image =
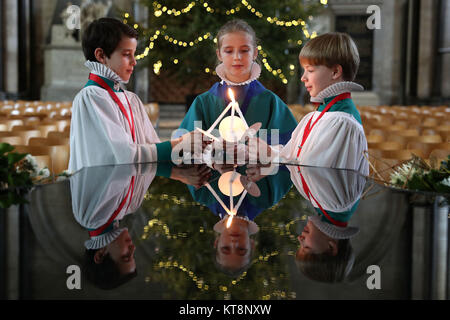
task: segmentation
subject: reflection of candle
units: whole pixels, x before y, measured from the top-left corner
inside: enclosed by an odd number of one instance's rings
[[[206,182],[205,185],[208,189],[211,192],[218,202],[219,202],[226,212],[229,212],[228,208],[225,205],[214,190],[208,182]]]
[[[245,197],[247,193],[247,189],[246,191],[245,189],[241,196],[235,208],[236,214],[238,210],[243,201],[243,200]]]
[[[228,219],[227,220],[226,228],[229,228],[231,225],[231,221],[232,223],[233,217],[235,215],[231,214],[230,214]]]
[[[229,171],[222,174],[218,181],[218,185],[219,189],[224,195],[229,196],[236,196],[240,194],[244,191],[244,187],[241,182],[240,180],[241,174],[235,171]],[[230,187],[230,183],[232,184],[232,188]]]

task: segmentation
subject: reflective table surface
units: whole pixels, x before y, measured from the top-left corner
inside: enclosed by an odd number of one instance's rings
[[[18,253],[14,261],[3,261],[3,295],[13,285],[18,299],[243,299],[274,300],[333,299],[448,299],[449,285],[448,223],[449,214],[445,195],[398,190],[378,184],[354,171],[288,165],[269,167],[240,166],[233,171],[221,167],[221,172],[199,165],[176,167],[166,163],[142,164],[85,168],[66,180],[35,187],[29,195],[29,203],[15,213],[18,217],[16,242],[11,242],[11,232],[5,232],[1,239],[4,252],[10,252],[15,247]],[[340,227],[326,221],[323,211],[330,214],[330,219],[347,220]],[[309,222],[314,215],[323,224]],[[7,222],[2,218],[2,229],[7,230]],[[228,212],[237,212],[237,217],[229,218]],[[237,194],[230,199],[229,193]]]

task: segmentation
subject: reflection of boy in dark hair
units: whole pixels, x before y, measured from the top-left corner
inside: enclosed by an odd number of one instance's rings
[[[85,260],[83,266],[87,280],[96,286],[102,289],[113,289],[127,282],[137,276],[136,264],[134,257],[135,246],[134,246],[128,233],[127,229],[124,229],[116,239],[104,247],[97,249],[87,249],[85,252]]]

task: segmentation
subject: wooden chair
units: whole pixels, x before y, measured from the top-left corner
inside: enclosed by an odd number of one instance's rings
[[[405,130],[400,130],[395,132],[395,134],[404,137],[414,137],[419,136],[419,131],[416,129],[407,129]]]
[[[426,128],[424,129],[423,129],[421,133],[423,134],[421,135],[440,135],[440,134],[436,129],[430,128]]]
[[[70,147],[67,145],[45,146],[30,146],[20,145],[16,147],[16,151],[23,153],[28,153],[34,156],[42,155],[46,155],[50,156],[51,160],[51,165],[52,166],[48,167],[51,172],[55,174],[59,174],[68,168],[68,166],[70,155]]]
[[[386,142],[372,143],[368,143],[369,150],[370,149],[376,149],[384,151],[385,150],[399,150],[403,148],[403,145],[400,143],[396,141],[384,141]]]
[[[384,130],[389,131],[387,132],[397,131],[395,132],[400,131],[408,129],[406,128],[408,127],[402,124],[392,124],[385,127],[384,126]]]
[[[37,125],[37,129],[41,131],[41,133],[42,137],[46,137],[49,131],[58,131],[58,129],[59,129],[57,124],[42,124],[38,126]]]
[[[50,120],[46,121],[46,124],[50,124],[57,125],[58,129],[55,131],[63,132],[66,127],[69,126],[70,128],[70,120]]]
[[[370,135],[370,134],[366,136],[367,142],[370,143],[379,143],[384,141],[384,136],[378,135]]]
[[[65,145],[69,145],[69,138],[54,137],[50,138],[49,137],[45,138],[41,137],[33,137],[35,138],[30,138],[28,145],[33,146],[46,146]]]
[[[425,117],[425,118],[421,124],[421,127],[424,128],[432,128],[436,127],[440,124],[440,120],[439,118],[431,117]]]
[[[0,142],[3,143],[7,143],[14,146],[21,145],[22,145],[24,140],[22,137],[18,136],[4,136],[0,138]]]
[[[425,158],[424,154],[421,150],[417,149],[411,149],[409,150],[382,150],[382,158],[387,159],[392,159],[402,161],[412,159],[413,155],[411,154],[414,154],[422,158]]]
[[[50,131],[47,135],[47,138],[55,138],[59,139],[64,138],[70,138],[70,132],[51,131]]]
[[[439,163],[442,161],[446,160],[450,154],[450,151],[447,149],[436,149],[432,151],[431,152],[429,156],[431,158],[433,157],[437,159]]]
[[[36,130],[37,128],[36,126],[32,125],[14,125],[11,129],[11,131],[21,131]]]
[[[421,123],[421,118],[419,116],[413,115],[415,116],[410,116],[408,119],[408,128],[411,129],[415,129],[420,127]]]
[[[7,124],[9,129],[7,130],[13,130],[11,129],[15,126],[24,125],[24,121],[21,119],[9,119],[4,122],[5,123]]]
[[[417,141],[409,141],[407,145],[407,150],[412,149],[410,150],[418,149],[422,150],[424,154],[424,157],[428,159],[430,155],[430,154],[433,150],[438,149],[448,150],[448,153],[450,153],[450,143],[429,143]]]
[[[375,129],[371,129],[369,133],[371,135],[378,135],[384,137],[388,134],[387,133],[386,131],[382,129],[377,128]]]
[[[38,117],[29,117],[25,119],[24,120],[24,125],[36,126],[40,124],[41,122],[40,118]]]
[[[38,130],[28,130],[24,131],[11,131],[17,136],[19,136],[23,138],[24,145],[29,143],[29,139],[35,137],[41,137],[41,132]]]
[[[428,143],[440,143],[444,141],[440,135],[420,135],[422,136],[414,137],[414,141]]]

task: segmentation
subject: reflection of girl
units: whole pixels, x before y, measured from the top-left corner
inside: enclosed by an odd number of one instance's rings
[[[102,289],[111,289],[120,285],[136,276],[136,265],[134,257],[135,247],[129,234],[127,228],[120,228],[119,223],[125,215],[135,212],[143,201],[145,194],[156,174],[156,165],[123,165],[121,166],[112,166],[85,168],[70,178],[72,198],[72,206],[75,218],[79,224],[87,229],[90,237],[85,243],[86,252],[84,268],[87,279]]]
[[[221,80],[208,91],[198,96],[193,103],[180,126],[181,129],[194,130],[194,121],[202,121],[202,129],[207,130],[221,114],[230,101],[226,90],[231,87],[247,122],[249,126],[260,121],[263,129],[279,129],[279,141],[273,141],[277,144],[285,144],[289,139],[297,123],[286,105],[277,95],[263,87],[258,80],[261,70],[260,66],[255,62],[258,52],[255,31],[243,20],[232,20],[222,26],[217,35],[217,41],[218,47],[216,52],[220,63],[216,71]],[[272,138],[270,131],[266,138],[271,145]]]
[[[243,175],[248,184],[244,187],[250,191],[245,196],[240,204],[237,214],[233,219],[230,227],[226,229],[226,224],[229,218],[228,213],[221,203],[226,204],[230,203],[230,197],[220,192],[217,179],[219,172],[213,172],[210,186],[214,192],[214,194],[205,187],[198,189],[188,186],[194,200],[207,206],[216,215],[220,217],[214,228],[218,235],[214,243],[215,253],[215,263],[219,270],[234,277],[238,276],[250,267],[251,259],[255,244],[253,239],[249,237],[258,232],[258,227],[254,221],[257,215],[276,204],[288,192],[292,185],[288,171],[284,166],[279,168],[276,174],[265,176],[261,176],[260,169],[256,166],[246,167],[237,167],[237,171]],[[252,196],[251,184],[255,184],[260,193],[258,196]],[[233,170],[233,166],[221,166],[222,173],[226,171]],[[235,206],[238,203],[242,193],[232,198]]]

